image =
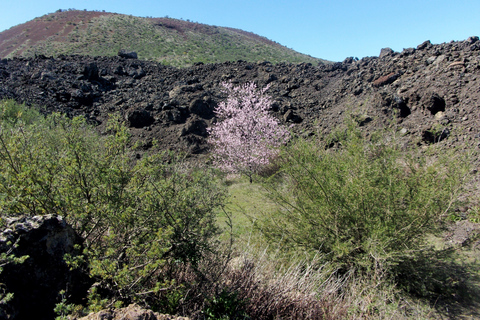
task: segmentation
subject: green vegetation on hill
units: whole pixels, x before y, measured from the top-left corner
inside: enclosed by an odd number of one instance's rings
[[[178,67],[189,66],[197,62],[214,63],[229,61],[243,60],[255,62],[260,61],[301,63],[300,62],[318,63],[324,60],[311,57],[287,48],[267,39],[254,34],[231,28],[211,26],[192,22],[168,18],[145,18],[116,14],[106,14],[95,17],[75,20],[71,15],[77,12],[80,18],[84,12],[80,11],[70,11],[50,14],[36,19],[28,23],[37,23],[39,28],[49,29],[49,22],[62,25],[59,30],[47,38],[25,42],[14,51],[9,53],[7,57],[19,55],[27,57],[40,54],[48,56],[56,56],[62,54],[74,54],[100,56],[114,56],[122,49],[136,51],[140,59],[151,60]],[[22,37],[29,37],[27,30],[20,31]]]

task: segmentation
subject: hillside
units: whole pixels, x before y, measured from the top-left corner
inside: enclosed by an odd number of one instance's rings
[[[144,18],[112,13],[72,10],[48,14],[11,28],[0,33],[0,58],[25,57],[32,57],[36,55],[55,56],[62,54],[69,55],[74,54],[96,56],[115,56],[119,50],[132,50],[137,52],[140,59],[156,61],[166,65],[181,67],[190,66],[198,62],[209,63],[218,63],[228,61],[244,60],[252,62],[262,61],[299,63],[304,62],[317,64],[326,61],[302,54],[253,33],[231,28],[213,26],[170,18]]]

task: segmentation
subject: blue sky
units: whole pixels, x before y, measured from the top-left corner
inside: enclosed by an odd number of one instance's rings
[[[109,0],[105,1],[79,0],[75,1],[63,0],[19,0],[13,1],[1,0],[0,21],[0,32],[34,18],[60,9],[101,10],[138,16],[144,16],[180,18],[211,25],[233,27],[259,34],[297,51],[316,57],[340,62],[347,57],[379,56],[381,48],[389,47],[396,51],[416,46],[426,40],[436,43],[450,42],[452,40],[463,40],[471,36],[480,36],[480,0],[354,0],[288,0],[240,0],[175,0],[139,1]]]

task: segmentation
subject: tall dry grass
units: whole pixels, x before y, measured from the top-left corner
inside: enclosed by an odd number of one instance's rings
[[[301,257],[293,258],[248,246],[226,254],[220,259],[207,260],[196,271],[188,265],[171,271],[175,273],[177,288],[182,288],[183,295],[173,313],[189,316],[193,319],[300,319],[428,319],[432,311],[429,307],[411,300],[406,300],[398,295],[399,291],[381,274],[365,276],[354,270],[340,276],[329,264],[319,264],[320,259],[309,260]],[[167,299],[168,292],[164,292],[160,299]]]

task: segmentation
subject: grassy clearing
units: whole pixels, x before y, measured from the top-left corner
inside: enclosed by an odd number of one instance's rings
[[[266,213],[277,209],[277,205],[268,198],[265,190],[261,184],[257,183],[250,183],[247,177],[239,176],[231,176],[227,178],[222,182],[228,189],[228,196],[226,204],[226,210],[229,214],[232,221],[233,233],[237,239],[241,239],[245,240],[251,238],[254,232],[253,224],[260,216]],[[219,220],[220,226],[227,227],[227,218],[224,212],[219,214]]]

